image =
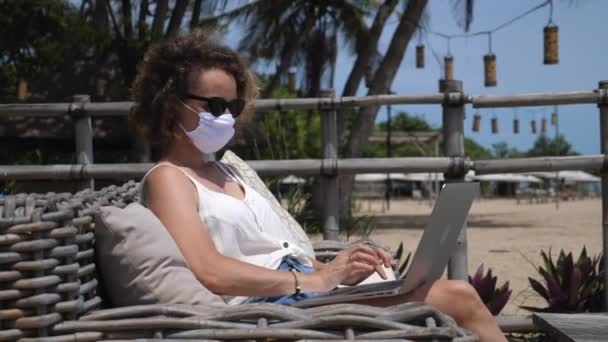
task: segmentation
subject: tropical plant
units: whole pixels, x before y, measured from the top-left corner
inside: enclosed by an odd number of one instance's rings
[[[304,191],[300,188],[296,188],[289,191],[286,196],[284,201],[285,209],[302,227],[307,234],[312,234],[319,233],[321,224],[320,217],[312,205],[311,196],[309,192]]]
[[[497,288],[497,277],[492,275],[492,269],[488,268],[487,272],[484,276],[484,264],[481,263],[473,277],[469,276],[469,283],[473,286],[488,309],[495,316],[499,314],[508,301],[512,293],[512,289],[509,289],[509,281],[507,281],[501,286]]]
[[[601,312],[601,299],[605,292],[602,280],[604,269],[604,265],[601,255],[591,258],[587,256],[586,248],[584,247],[575,263],[571,251],[566,255],[562,249],[555,263],[551,255],[551,250],[547,253],[541,251],[544,267],[539,266],[538,270],[544,281],[544,285],[539,281],[529,277],[530,286],[547,301],[547,306],[543,308],[526,306],[519,306],[524,309],[535,312],[556,312],[563,313],[586,312]]]
[[[239,50],[247,53],[252,62],[260,61],[265,62],[277,61],[276,69],[261,92],[262,97],[270,97],[290,67],[301,66],[304,71],[302,75],[305,82],[305,93],[309,96],[317,96],[321,83],[321,79],[325,72],[329,71],[330,84],[334,74],[338,37],[349,45],[353,51],[358,36],[367,29],[365,18],[375,7],[374,3],[366,0],[330,1],[322,0],[282,1],[268,0],[259,0],[224,11],[218,16],[207,18],[201,22],[224,24],[240,23],[248,34],[243,36],[239,44]]]
[[[374,221],[374,215],[362,215],[358,216],[342,217],[340,219],[340,224],[342,232],[344,232],[346,236],[346,240],[349,240],[353,236],[357,236],[362,238],[367,239],[376,228],[377,227]]]
[[[394,255],[394,259],[397,263],[399,265],[396,274],[397,272],[397,278],[402,279],[404,279],[406,274],[406,269],[408,268],[410,260],[411,260],[411,252],[408,252],[407,256],[405,256],[405,260],[402,261],[404,250],[404,246],[402,241]]]

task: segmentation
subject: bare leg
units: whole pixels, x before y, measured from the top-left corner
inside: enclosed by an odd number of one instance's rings
[[[358,302],[357,303],[380,306],[388,306],[407,302],[418,301],[422,301],[432,305],[442,312],[454,318],[459,325],[479,335],[481,342],[494,342],[507,341],[503,334],[499,328],[495,319],[482,302],[474,288],[464,281],[452,280],[440,280],[431,284],[423,286],[409,294],[395,297],[377,298]]]

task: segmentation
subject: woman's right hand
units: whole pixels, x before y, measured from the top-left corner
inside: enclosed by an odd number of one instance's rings
[[[324,269],[319,272],[326,291],[332,290],[340,284],[349,285],[355,285],[368,277],[377,270],[384,279],[386,276],[381,266],[385,263],[385,256],[379,251],[364,244],[356,244],[338,254]]]

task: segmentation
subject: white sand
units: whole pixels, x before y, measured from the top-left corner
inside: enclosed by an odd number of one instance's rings
[[[601,200],[591,199],[561,202],[558,210],[554,203],[531,204],[527,202],[517,205],[515,200],[499,199],[485,199],[475,202],[469,219],[472,225],[468,230],[469,274],[473,274],[481,263],[492,268],[500,284],[508,280],[514,293],[502,314],[523,314],[528,311],[521,309],[517,305],[544,306],[544,301],[529,286],[528,277],[540,279],[535,266],[541,263],[540,251],[552,248],[552,256],[557,256],[559,250],[572,251],[576,259],[585,244],[589,255],[596,255],[601,251],[602,243],[601,214]],[[406,219],[401,226],[393,229],[378,229],[371,235],[372,239],[386,245],[394,250],[402,240],[407,251],[414,251],[422,233],[422,229],[409,227]],[[427,201],[423,203],[407,200],[391,202],[391,210],[381,213],[379,202],[373,203],[372,208],[377,216],[388,215],[428,215],[432,211]],[[362,206],[367,212],[368,206],[365,202]]]

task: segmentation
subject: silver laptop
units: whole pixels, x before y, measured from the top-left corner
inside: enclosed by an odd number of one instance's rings
[[[459,235],[464,225],[473,201],[479,196],[479,183],[448,183],[443,186],[436,202],[429,221],[424,231],[408,270],[404,279],[334,289],[320,296],[295,302],[292,306],[299,307],[306,307],[319,305],[340,303],[372,298],[385,297],[409,293],[423,284],[437,280],[441,277],[448,263],[450,257],[456,248]]]

